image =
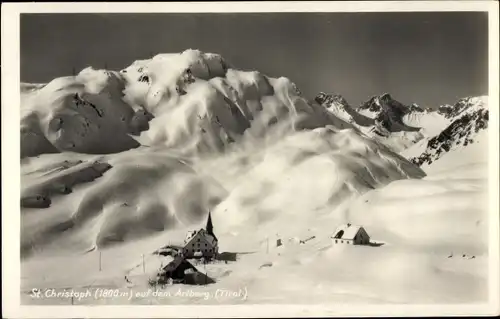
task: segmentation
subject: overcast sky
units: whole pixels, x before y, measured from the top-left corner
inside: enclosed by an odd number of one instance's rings
[[[456,101],[459,97],[488,94],[488,28],[487,13],[457,12],[436,13],[334,13],[180,14],[22,14],[21,19],[21,81],[26,82],[46,82],[56,77],[70,75],[74,66],[78,71],[88,66],[120,70],[138,59],[148,58],[151,53],[179,52],[189,48],[220,54],[238,68],[257,70],[270,76],[285,76],[290,78],[307,97],[312,98],[320,91],[340,93],[355,107],[373,95],[388,92],[403,103],[415,102],[424,106],[435,106]]]

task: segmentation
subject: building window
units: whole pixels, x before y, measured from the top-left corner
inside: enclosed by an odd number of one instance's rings
[[[338,243],[338,240],[335,240],[335,243]]]
[[[344,241],[341,241],[341,243],[344,243]]]

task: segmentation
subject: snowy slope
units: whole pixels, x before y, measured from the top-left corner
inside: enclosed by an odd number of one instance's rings
[[[347,203],[351,198],[396,179],[424,177],[421,170],[383,146],[361,135],[349,124],[318,105],[307,103],[291,80],[284,78],[271,78],[255,71],[242,71],[234,68],[218,55],[188,49],[180,54],[160,54],[149,60],[137,61],[119,72],[87,68],[76,76],[56,79],[24,96],[22,125],[25,132],[40,131],[32,140],[24,138],[21,143],[24,151],[21,200],[23,208],[22,252],[26,257],[42,249],[50,249],[85,251],[95,246],[104,247],[129,241],[200,222],[210,208],[214,210],[214,219],[227,227],[245,226],[247,220],[257,225],[289,215],[311,214]],[[43,207],[43,216],[35,213]]]
[[[21,117],[21,157],[34,156],[45,153],[53,153],[63,151],[70,151],[88,153],[104,153],[117,152],[140,146],[129,134],[128,124],[134,115],[134,110],[121,99],[124,87],[122,77],[115,72],[86,69],[75,77],[65,77],[56,79],[45,85],[27,92],[22,92]]]
[[[166,297],[145,296],[74,300],[75,304],[241,304],[292,303],[316,304],[338,302],[365,304],[403,303],[408,304],[451,304],[484,302],[487,297],[488,278],[487,233],[487,165],[474,165],[458,170],[453,170],[422,179],[399,180],[355,198],[342,212],[325,210],[321,215],[304,212],[299,216],[288,214],[282,219],[275,219],[256,227],[231,228],[230,232],[222,231],[221,220],[214,222],[221,252],[237,255],[235,262],[195,265],[199,270],[217,281],[213,284],[205,286],[175,285],[158,288]],[[122,291],[148,292],[147,282],[167,259],[152,255],[153,251],[169,243],[181,242],[185,234],[183,228],[170,233],[127,242],[122,245],[102,250],[102,271],[99,270],[99,254],[96,250],[86,254],[66,253],[48,258],[41,254],[22,263],[23,285],[22,301],[31,304],[70,304],[70,299],[58,298],[39,300],[30,298],[31,287],[51,287],[61,291],[70,287],[77,289],[117,288]],[[334,245],[330,238],[338,225],[349,222],[363,225],[376,246]],[[216,297],[217,288],[234,292],[243,291],[243,295],[235,297]],[[276,239],[282,239],[283,246],[276,247]],[[190,293],[179,297],[179,292]],[[124,280],[126,275],[130,282]]]
[[[414,127],[418,127],[422,130],[419,131],[426,137],[431,137],[441,132],[444,128],[450,124],[450,120],[445,117],[436,111],[424,110],[426,111],[411,112],[405,115],[402,120],[406,124]]]
[[[27,200],[41,194],[51,198],[52,204],[41,215],[36,213],[36,208],[24,207],[22,218],[22,245],[24,253],[28,255],[40,249],[49,249],[86,251],[96,245],[103,247],[173,229],[202,221],[208,209],[213,208],[213,218],[220,231],[229,231],[238,227],[259,227],[270,221],[286,218],[307,219],[347,204],[353,197],[397,179],[424,177],[421,170],[384,147],[360,136],[352,130],[335,131],[332,126],[311,131],[298,132],[266,147],[257,145],[240,149],[224,156],[195,160],[181,157],[168,150],[138,149],[107,156],[75,155],[65,153],[41,156],[24,165],[26,172],[22,177],[23,199]],[[98,176],[86,167],[97,160],[112,167]],[[68,162],[83,161],[70,171],[60,161],[64,157]]]

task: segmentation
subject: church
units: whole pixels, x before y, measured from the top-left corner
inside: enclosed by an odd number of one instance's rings
[[[187,234],[182,252],[184,258],[202,258],[211,259],[216,257],[218,253],[218,240],[213,231],[213,226],[211,217],[211,213],[209,211],[207,223],[205,229],[201,229],[197,231],[191,231]]]

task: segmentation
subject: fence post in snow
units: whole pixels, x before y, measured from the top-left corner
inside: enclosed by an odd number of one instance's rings
[[[102,253],[103,252],[99,251],[99,271],[103,270],[102,269]]]

